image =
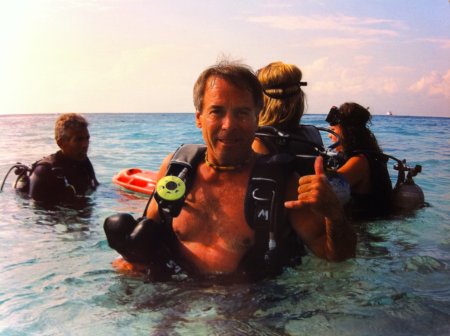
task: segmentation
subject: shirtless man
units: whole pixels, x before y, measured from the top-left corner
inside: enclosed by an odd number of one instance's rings
[[[207,147],[204,160],[197,166],[195,177],[179,216],[173,219],[172,225],[181,258],[191,264],[199,274],[230,274],[237,270],[241,261],[254,242],[254,230],[248,226],[244,213],[244,205],[249,178],[257,155],[251,149],[258,123],[258,114],[262,107],[262,91],[258,80],[247,67],[231,63],[222,63],[205,70],[199,77],[194,88],[194,102],[196,109],[196,126],[202,130],[203,138]],[[317,256],[332,261],[341,261],[354,256],[356,241],[355,235],[350,225],[345,221],[342,207],[322,172],[321,159],[316,162],[316,175],[300,177],[291,175],[286,191],[285,206],[288,210],[290,224],[303,243]],[[147,218],[156,222],[160,221],[157,203],[154,198],[148,207]],[[164,177],[173,154],[169,154],[163,162],[157,179]]]

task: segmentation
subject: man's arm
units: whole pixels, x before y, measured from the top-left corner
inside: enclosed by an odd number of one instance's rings
[[[136,219],[128,213],[121,213],[110,216],[105,219],[104,228],[110,247],[119,252],[126,261],[116,263],[115,267],[122,271],[126,272],[135,270],[142,271],[146,269],[148,265],[158,263],[160,258],[158,252],[161,245],[164,241],[164,235],[158,211],[158,206],[154,197],[153,197],[145,214],[145,218],[140,218]],[[164,160],[157,178],[158,181],[166,173],[167,165],[170,161],[171,155]]]
[[[340,202],[324,175],[322,166],[323,162],[321,156],[316,160],[315,167],[316,175],[303,176],[298,181],[294,176],[290,182],[288,190],[288,198],[290,201],[285,202],[286,208],[291,209],[289,216],[292,225],[297,233],[314,254],[327,260],[334,261],[341,261],[355,256],[356,246],[356,235],[352,227],[345,217],[344,211]]]
[[[54,195],[51,194],[57,191],[54,190],[55,186],[55,183],[53,175],[51,170],[51,166],[46,164],[39,164],[34,170],[30,178],[30,183],[29,196],[35,200],[40,201],[45,201],[54,198]]]
[[[68,184],[63,171],[59,168],[54,168],[49,164],[38,164],[30,177],[30,183],[29,196],[37,201],[49,202],[71,200],[76,194],[74,187]]]

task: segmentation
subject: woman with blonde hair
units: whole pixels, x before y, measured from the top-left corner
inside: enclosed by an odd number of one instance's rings
[[[288,153],[294,155],[306,155],[302,160],[296,160],[295,169],[302,174],[308,174],[313,172],[313,166],[314,156],[317,156],[317,148],[323,148],[323,142],[319,132],[314,126],[308,125],[300,125],[301,119],[305,111],[306,97],[302,87],[307,85],[307,82],[302,81],[302,72],[296,65],[279,62],[273,62],[262,68],[257,71],[257,76],[262,86],[264,95],[264,105],[262,110],[259,115],[259,128],[252,148],[257,152],[265,154]],[[280,134],[286,135],[280,137]]]

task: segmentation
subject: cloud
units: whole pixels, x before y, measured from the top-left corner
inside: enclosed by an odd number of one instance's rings
[[[415,93],[423,93],[429,96],[442,96],[450,100],[450,68],[447,72],[443,75],[436,71],[433,71],[419,79],[417,82],[410,86],[409,90]]]
[[[346,65],[330,57],[325,57],[319,58],[309,64],[302,67],[306,77],[312,78],[311,83],[310,90],[316,93],[341,95],[347,97],[366,95],[366,93],[374,94],[382,96],[398,94],[405,86],[402,81],[398,76],[398,72],[391,70],[390,73],[383,71],[377,71],[377,68],[373,66],[374,58],[369,55],[359,54],[352,57]],[[396,71],[407,71],[403,68]],[[369,69],[371,69],[372,75],[368,74]]]
[[[354,62],[358,65],[366,65],[371,63],[374,58],[373,56],[365,55],[355,55],[353,58]]]
[[[282,15],[280,16],[256,16],[248,17],[247,21],[252,23],[263,24],[273,28],[285,30],[304,30],[325,31],[349,33],[353,35],[362,36],[393,37],[398,36],[398,30],[406,28],[400,22],[386,19],[368,18],[363,18],[348,16],[298,16]]]
[[[390,65],[386,66],[385,65],[382,69],[388,73],[403,74],[407,73],[411,73],[412,69],[410,67],[398,65],[394,66]]]
[[[84,9],[88,11],[98,12],[99,11],[109,11],[114,10],[118,8],[118,1],[116,0],[70,0],[69,2],[68,0],[68,5],[73,7],[74,8],[79,8]]]
[[[387,78],[383,79],[380,86],[382,93],[387,93],[385,94],[393,95],[399,92],[399,87],[398,82],[396,79],[392,78]]]
[[[272,9],[270,10],[277,9],[281,9],[292,8],[293,6],[292,4],[288,3],[284,3],[280,1],[275,1],[273,2],[267,2],[262,4],[261,7],[267,9]]]
[[[427,38],[423,39],[418,40],[420,41],[427,42],[433,44],[434,44],[443,49],[450,49],[450,39],[442,38]]]
[[[313,61],[310,65],[306,65],[304,68],[311,72],[318,72],[318,73],[322,72],[327,68],[329,60],[329,57],[322,57]]]
[[[338,38],[332,37],[334,38],[316,38],[309,42],[310,47],[343,47],[347,48],[358,49],[363,47],[378,42],[373,39],[368,39],[346,38]]]

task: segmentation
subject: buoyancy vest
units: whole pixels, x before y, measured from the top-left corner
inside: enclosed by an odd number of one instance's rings
[[[260,126],[257,131],[256,135],[263,143],[266,146],[270,153],[286,153],[296,157],[295,164],[295,170],[301,175],[314,174],[314,161],[319,152],[324,152],[324,144],[318,128],[312,125],[299,125],[292,131],[281,131],[274,127],[268,126]]]
[[[292,171],[292,156],[284,154],[258,156],[253,169],[248,185],[245,204],[245,215],[248,225],[255,231],[255,243],[242,260],[238,270],[248,276],[258,278],[265,275],[273,275],[278,274],[282,271],[282,267],[300,261],[305,252],[304,246],[289,224],[284,203],[287,179]],[[177,176],[182,175],[186,185],[186,195],[194,180],[197,166],[204,157],[207,146],[191,144],[179,147],[174,154],[168,166],[166,176]],[[160,217],[166,226],[173,232],[172,225],[172,219],[179,215],[184,201],[184,197],[176,202],[169,202],[159,199],[156,192],[155,198],[159,206]]]
[[[63,154],[59,151],[33,163],[29,173],[30,179],[28,191],[30,196],[38,200],[59,200],[70,197],[77,196],[81,196],[96,188],[99,184],[96,178],[93,166],[89,159],[80,162],[68,159]]]
[[[359,219],[372,218],[389,215],[392,207],[392,185],[387,167],[387,159],[383,154],[377,155],[376,153],[364,152],[357,152],[355,155],[363,154],[368,161],[370,171],[371,189],[370,193],[364,194],[352,193],[351,212],[353,219]]]

